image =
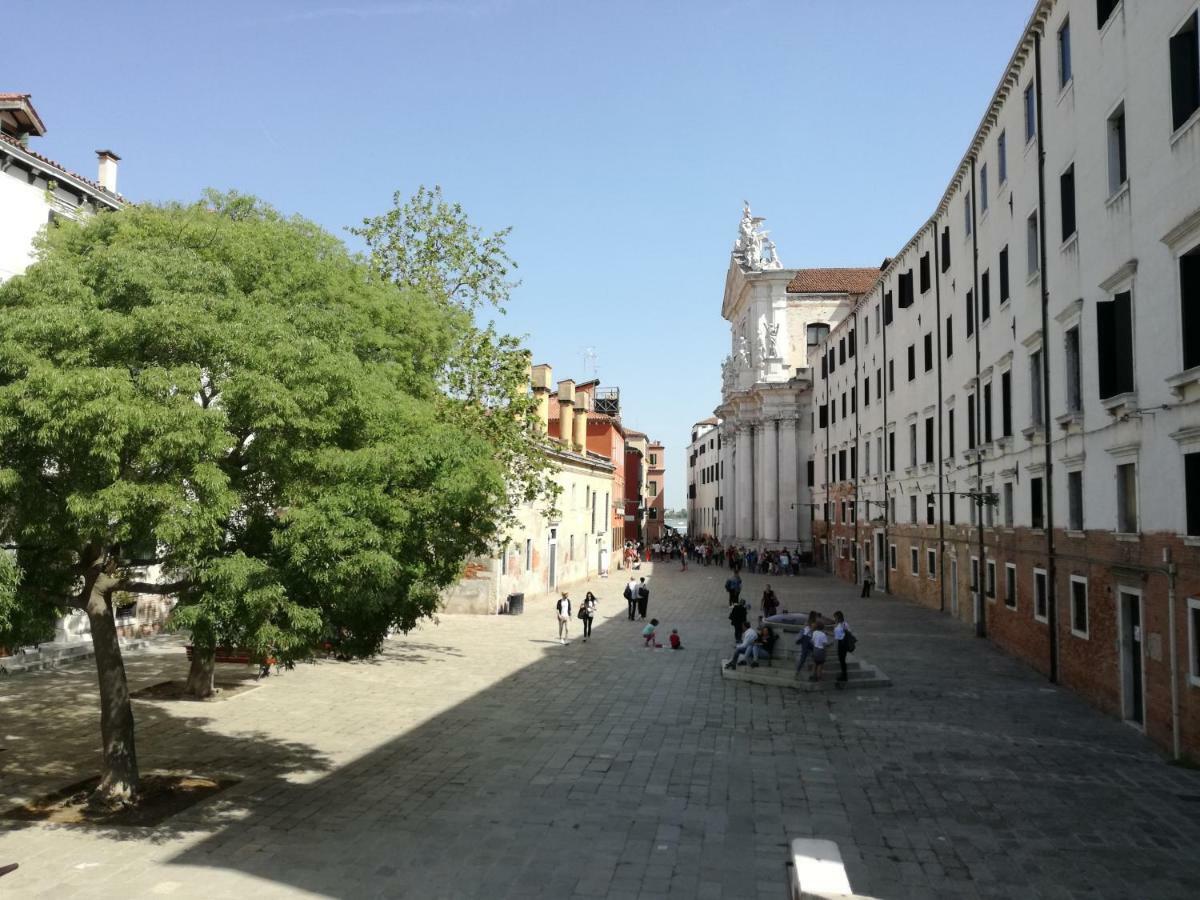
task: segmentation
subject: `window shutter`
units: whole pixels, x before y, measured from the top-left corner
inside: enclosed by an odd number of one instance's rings
[[[1062,218],[1062,241],[1066,241],[1076,231],[1074,170],[1072,165],[1060,178],[1060,195]]]
[[[1188,24],[1170,38],[1170,59],[1173,115],[1173,128],[1178,129],[1200,105],[1200,55],[1198,43],[1197,14],[1193,14]]]
[[[1193,453],[1184,455],[1185,467],[1187,530],[1188,535],[1200,535],[1200,453]]]
[[[1181,301],[1182,305],[1181,314],[1183,338],[1183,368],[1188,369],[1200,365],[1200,249],[1180,259]]]
[[[1113,363],[1116,379],[1116,393],[1132,392],[1134,388],[1131,296],[1130,292],[1122,292],[1114,297],[1113,302],[1114,350]]]
[[[947,225],[943,230],[941,242],[941,270],[943,273],[947,271],[951,264],[950,237],[949,228]]]

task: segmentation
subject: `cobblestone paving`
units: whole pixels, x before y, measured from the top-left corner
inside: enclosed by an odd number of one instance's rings
[[[522,617],[446,617],[390,644],[377,662],[307,664],[224,702],[137,702],[142,770],[180,769],[240,777],[236,787],[152,830],[0,825],[0,862],[19,861],[22,868],[0,882],[0,897],[430,897],[785,898],[788,840],[811,835],[839,842],[855,890],[880,897],[1195,898],[1200,894],[1200,773],[1166,765],[1137,732],[1088,708],[946,618],[890,599],[857,600],[849,588],[823,576],[771,579],[786,609],[843,608],[860,639],[859,654],[884,668],[896,686],[873,691],[808,694],[721,680],[715,659],[733,639],[724,615],[723,568],[651,568],[651,614],[682,633],[685,651],[647,650],[626,618],[620,577],[591,585],[602,601],[593,640],[558,646],[550,598],[535,599]],[[93,773],[98,745],[92,668],[82,666],[0,679],[0,802],[4,807]],[[134,688],[183,675],[186,661],[178,643],[161,643],[127,661]],[[749,576],[746,595],[758,598],[765,578]]]

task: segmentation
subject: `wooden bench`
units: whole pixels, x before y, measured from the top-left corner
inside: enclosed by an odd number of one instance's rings
[[[254,664],[259,666],[258,678],[270,675],[271,666],[275,665],[277,674],[280,670],[279,666],[274,657],[268,656],[256,661],[249,650],[226,647],[216,647],[214,654],[214,663],[241,664],[245,665]],[[194,645],[186,645],[185,649],[188,660],[192,660],[194,656]]]

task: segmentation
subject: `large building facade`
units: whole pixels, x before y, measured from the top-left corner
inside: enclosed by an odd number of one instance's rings
[[[949,613],[1098,706],[1129,722],[1174,754],[1200,755],[1200,48],[1197,1],[1039,0],[968,148],[930,218],[831,320],[833,327],[813,346],[811,408],[796,407],[810,422],[812,531],[817,558],[844,579],[860,579],[868,566],[879,588]]]

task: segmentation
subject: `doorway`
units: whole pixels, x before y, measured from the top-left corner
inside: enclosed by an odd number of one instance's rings
[[[1121,588],[1118,594],[1119,631],[1122,690],[1122,717],[1139,727],[1144,727],[1144,680],[1142,646],[1142,595],[1139,589]]]
[[[951,612],[957,618],[959,610],[959,594],[958,571],[958,564],[956,558],[951,558],[950,563],[950,590]]]
[[[874,559],[876,578],[875,576],[876,587],[883,586],[883,590],[887,591],[889,586],[888,582],[887,559],[884,546],[884,533],[878,530],[875,534],[875,546]]]
[[[557,528],[551,528],[550,533],[548,547],[548,589],[553,592],[557,587]]]

